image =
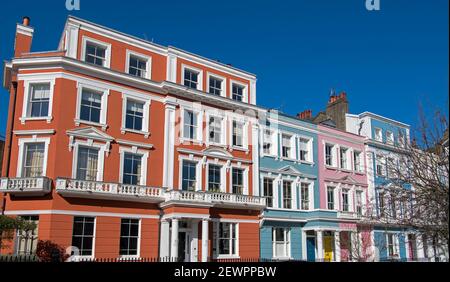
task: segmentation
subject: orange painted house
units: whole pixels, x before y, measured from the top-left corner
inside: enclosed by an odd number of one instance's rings
[[[162,46],[70,16],[66,22],[57,51],[32,53],[30,49],[34,31],[27,18],[17,26],[14,57],[4,65],[4,86],[11,92],[0,191],[5,198],[3,209],[5,216],[19,216],[37,223],[36,230],[25,233],[18,232],[11,241],[3,242],[0,254],[28,254],[34,251],[38,240],[50,240],[72,251],[71,259],[88,258],[170,258],[182,261],[206,261],[218,259],[246,259],[259,257],[259,224],[261,212],[265,207],[265,199],[259,196],[258,157],[258,124],[256,118],[256,75],[173,47]]]

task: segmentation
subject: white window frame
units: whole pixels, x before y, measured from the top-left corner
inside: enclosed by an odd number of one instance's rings
[[[222,146],[226,146],[226,118],[223,116],[219,114],[212,114],[207,111],[206,114],[206,135],[205,137],[207,146],[211,145]],[[221,119],[221,130],[220,135],[221,133],[220,139],[220,143],[218,143],[211,141],[210,140],[209,132],[210,128],[209,121],[211,117]]]
[[[383,130],[381,128],[375,127],[374,132],[374,136],[375,134],[374,138],[376,141],[381,142],[383,141]]]
[[[387,161],[385,156],[378,154],[376,154],[375,157],[375,175],[378,176],[386,177],[387,175]],[[381,174],[378,174],[377,167],[379,165],[381,165]]]
[[[399,234],[394,232],[386,232],[386,238],[385,236],[386,241],[386,245],[387,255],[388,258],[392,258],[389,254],[389,235],[392,235],[393,237],[394,251],[394,255],[397,255],[397,258],[401,259],[400,258],[399,238]]]
[[[352,169],[357,173],[364,173],[365,170],[364,165],[364,159],[362,158],[363,154],[363,152],[359,150],[353,150],[352,154],[353,158],[352,161],[353,167]],[[355,159],[356,154],[359,154],[358,158],[359,160],[359,170],[356,166]]]
[[[226,193],[226,164],[213,162],[207,162],[205,174],[205,180],[206,182],[205,187],[205,191],[209,192],[209,166],[212,165],[219,166],[221,167],[220,172],[220,192],[222,193]]]
[[[73,232],[74,232],[73,228],[74,222],[75,217],[89,217],[94,218],[94,222],[92,240],[92,250],[91,255],[75,255],[71,257],[71,261],[77,261],[78,259],[85,258],[93,258],[95,257],[96,245],[96,233],[97,221],[97,217],[95,216],[80,215],[76,215],[72,217],[72,233],[70,239],[71,237],[71,243],[72,245],[73,236]]]
[[[345,170],[353,170],[351,169],[352,161],[351,156],[352,156],[351,152],[352,152],[351,148],[349,148],[345,146],[338,146],[339,158],[339,168]],[[342,158],[341,150],[345,150],[345,158],[346,160],[345,167],[343,167],[341,166]]]
[[[357,195],[360,194],[361,196],[361,215],[364,215],[365,213],[365,203],[364,198],[365,200],[365,194],[364,190],[360,189],[356,189],[355,192],[355,213],[357,213],[358,205],[358,199]]]
[[[77,174],[78,154],[79,146],[88,147],[92,147],[98,149],[99,151],[97,167],[97,174],[96,181],[100,182],[103,181],[104,169],[104,164],[105,154],[108,150],[108,144],[102,144],[94,142],[91,140],[74,140],[73,144],[73,148],[72,173],[72,178],[75,179]]]
[[[180,116],[181,125],[180,128],[180,140],[182,144],[185,140],[186,141],[197,143],[202,143],[203,133],[203,117],[204,115],[202,110],[198,109],[183,107],[181,107],[180,110],[181,115]],[[190,111],[197,115],[197,127],[196,138],[194,139],[188,138],[184,136],[184,121],[185,111]]]
[[[213,228],[214,230],[213,234],[215,234],[215,238],[213,238],[215,246],[215,252],[213,255],[215,258],[220,259],[239,258],[239,243],[240,245],[239,236],[239,223],[234,222],[224,221],[216,220],[218,221],[213,221]],[[236,237],[235,254],[219,254],[219,224],[231,224],[235,230]],[[231,231],[230,234],[232,233]]]
[[[139,134],[143,134],[145,138],[148,138],[150,134],[149,130],[150,116],[150,112],[151,100],[148,96],[135,93],[122,93],[122,112],[121,133],[124,134],[130,132]],[[126,116],[127,104],[128,100],[136,101],[144,104],[143,109],[142,131],[126,128]]]
[[[230,126],[229,143],[231,148],[237,150],[247,151],[248,149],[248,123],[247,121],[243,121],[236,118],[231,118],[230,121]],[[233,123],[234,121],[238,123],[241,123],[243,128],[242,144],[243,146],[241,147],[233,145]]]
[[[48,153],[50,142],[50,137],[37,138],[33,137],[34,138],[21,138],[18,140],[19,150],[17,166],[17,171],[16,173],[17,177],[23,177],[23,164],[25,153],[24,149],[25,151],[26,144],[40,143],[44,143],[45,144],[44,149],[45,147],[44,153],[43,168],[42,177],[45,177],[47,174]]]
[[[234,101],[239,102],[239,101],[233,99],[233,84],[235,84],[239,86],[243,87],[243,93],[242,102],[244,103],[248,103],[248,85],[245,83],[240,82],[235,80],[230,79],[230,97],[228,97]]]
[[[389,130],[387,130],[386,133],[386,143],[392,145],[393,145],[395,141],[395,137],[393,132]]]
[[[281,184],[281,199],[282,209],[285,209],[290,210],[295,209],[295,203],[296,199],[294,199],[295,193],[294,194],[294,189],[296,189],[296,182],[292,180],[288,179],[282,179]],[[285,200],[284,185],[285,182],[290,182],[291,185],[290,186],[291,193],[290,194],[291,207],[289,208],[286,207],[284,201]]]
[[[281,132],[281,154],[280,158],[287,160],[296,160],[296,152],[295,135],[290,133],[285,132]],[[290,145],[289,154],[287,157],[283,156],[283,136],[285,136],[289,138]]]
[[[146,61],[146,67],[145,72],[146,70],[146,74],[144,77],[140,76],[135,76],[138,77],[148,79],[152,80],[151,79],[152,63],[152,57],[147,55],[143,55],[143,54],[132,51],[127,49],[126,51],[126,55],[125,72],[131,75],[129,72],[130,62],[130,58],[133,56],[138,58],[139,59]]]
[[[326,195],[325,193],[326,199],[326,209],[329,210],[338,210],[336,209],[338,201],[337,197],[337,193],[338,189],[336,186],[330,185],[326,185]],[[333,208],[331,209],[328,208],[329,199],[328,194],[328,190],[332,188],[333,190]]]
[[[141,155],[141,177],[139,186],[140,185],[145,186],[147,182],[147,170],[149,153],[148,150],[140,150],[136,148],[138,147],[121,147],[123,146],[119,147],[120,161],[120,168],[119,175],[120,183],[123,183],[123,171],[124,167],[125,153],[136,154]]]
[[[230,166],[229,175],[229,182],[230,184],[229,191],[232,195],[233,191],[233,179],[232,170],[235,169],[242,169],[243,171],[243,195],[249,195],[249,182],[248,184],[249,178],[249,167],[247,166],[232,165]]]
[[[181,155],[179,157],[179,188],[180,192],[182,190],[183,178],[183,161],[188,161],[196,163],[196,182],[195,191],[201,191],[202,189],[202,170],[203,172],[202,165],[202,160],[199,158],[191,156],[187,156]]]
[[[300,181],[299,184],[299,198],[300,202],[298,205],[299,210],[301,210],[305,211],[306,210],[302,208],[302,193],[301,184],[303,183],[308,185],[308,197],[309,202],[308,211],[310,211],[314,209],[314,182],[308,181]]]
[[[303,163],[310,163],[310,164],[314,162],[313,157],[314,152],[313,151],[313,139],[314,138],[301,135],[298,138],[298,161],[302,162]],[[301,139],[309,141],[307,142],[308,158],[305,160],[301,160],[300,148],[301,140],[303,140]]]
[[[120,259],[124,259],[125,260],[127,259],[140,258],[141,250],[142,229],[142,219],[136,219],[138,220],[138,227],[137,250],[137,254],[135,255],[120,255]],[[123,217],[125,218],[121,218],[121,220],[124,219],[135,219],[137,218],[127,218]],[[119,242],[119,254],[120,252],[120,240]],[[121,235],[120,234],[119,239],[121,239]],[[122,226],[122,223],[121,224]]]
[[[81,56],[80,61],[85,61],[86,50],[87,44],[88,42],[105,48],[105,58],[104,62],[103,67],[108,68],[110,68],[111,54],[111,44],[97,40],[87,36],[83,36],[82,39],[82,45]]]
[[[203,91],[203,70],[198,68],[183,64],[182,63],[181,70],[181,85],[188,87],[184,85],[185,75],[185,71],[186,69],[190,71],[197,72],[198,74],[197,88],[196,89],[200,91]]]
[[[324,159],[324,165],[327,167],[334,168],[338,168],[338,162],[337,145],[329,142],[324,142],[323,146],[324,154],[323,153]],[[331,152],[332,161],[331,159],[331,165],[327,165],[326,162],[326,146],[328,145],[332,147]]]
[[[261,193],[263,197],[268,197],[265,192],[264,182],[266,179],[272,181],[272,205],[271,207],[267,206],[268,209],[275,208],[279,205],[276,203],[277,199],[276,193],[277,193],[278,188],[278,183],[275,178],[268,176],[262,176],[261,179],[262,189]]]
[[[210,94],[212,93],[209,92],[210,82],[210,78],[212,77],[216,79],[221,80],[221,92],[220,96],[222,97],[226,97],[226,93],[227,89],[226,85],[227,85],[225,77],[213,73],[207,72],[206,71],[207,77],[207,81],[206,88],[205,93],[206,91],[209,95]],[[183,82],[184,84],[184,80],[183,78]],[[215,95],[216,94],[212,94],[213,95]],[[183,72],[184,74],[184,71]]]
[[[354,202],[353,204],[354,189],[347,187],[342,187],[340,190],[340,196],[339,203],[340,201],[340,206],[339,210],[343,212],[354,212]],[[344,204],[343,197],[344,191],[347,191],[348,207],[348,211],[344,211]]]
[[[278,154],[278,135],[277,131],[266,127],[267,128],[262,128],[261,133],[262,131],[261,142],[261,155],[264,156],[276,157]],[[263,148],[265,141],[265,131],[269,131],[270,133],[270,141],[271,145],[270,149],[270,153],[268,154],[264,152],[264,146]]]
[[[286,227],[273,227],[272,230],[272,257],[273,259],[284,260],[288,260],[292,259],[291,254],[292,253],[291,248],[292,244],[291,243],[291,229]],[[283,233],[284,239],[283,243],[285,250],[285,256],[278,256],[276,253],[276,242],[277,244],[276,237],[276,229],[283,229]]]
[[[21,124],[25,124],[26,121],[35,120],[46,120],[49,124],[53,118],[52,114],[53,102],[55,79],[28,79],[24,81],[24,98],[22,108],[22,114],[20,118]],[[49,98],[48,115],[44,117],[28,117],[28,114],[30,95],[31,84],[50,84],[49,93]]]
[[[110,93],[109,89],[98,86],[97,85],[81,83],[79,82],[77,85],[77,97],[76,108],[75,125],[78,126],[81,124],[85,124],[89,125],[100,126],[104,131],[108,127],[107,122],[108,97]],[[87,89],[93,91],[101,93],[101,102],[100,119],[100,123],[83,120],[81,120],[80,116],[81,108],[81,104],[83,89]]]

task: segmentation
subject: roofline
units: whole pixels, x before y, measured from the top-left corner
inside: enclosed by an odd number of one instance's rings
[[[69,15],[67,19],[66,24],[71,21],[75,21],[76,22],[93,26],[99,28],[104,29],[117,34],[123,36],[133,39],[152,46],[158,48],[163,49],[165,53],[166,51],[168,54],[170,50],[174,50],[182,53],[202,59],[214,64],[227,68],[231,69],[247,76],[252,76],[256,80],[256,75],[238,68],[204,57],[187,51],[173,46],[165,46],[131,35],[93,22],[70,15]]]
[[[370,112],[366,111],[358,115],[355,115],[362,119],[363,117],[368,116],[385,121],[391,123],[393,123],[399,126],[410,129],[410,125],[394,120],[377,114]]]

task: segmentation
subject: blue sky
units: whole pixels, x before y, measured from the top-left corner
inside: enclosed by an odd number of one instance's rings
[[[21,0],[19,5],[17,1],[4,1],[0,10],[0,57],[2,61],[11,58],[13,52],[15,25],[25,15],[30,17],[35,30],[32,51],[56,50],[67,15],[71,14],[163,45],[170,45],[244,69],[257,75],[257,103],[266,107],[277,108],[289,114],[295,114],[306,109],[312,109],[315,114],[325,107],[331,88],[348,93],[351,113],[369,111],[408,123],[414,127],[418,120],[418,106],[421,102],[428,112],[436,108],[445,109],[448,116],[448,0],[381,0],[381,11],[366,11],[364,0],[234,1],[199,1],[93,1],[81,0],[81,11],[66,11],[65,0],[44,1],[40,0]],[[0,92],[0,134],[4,135],[6,125],[8,94],[3,88]]]

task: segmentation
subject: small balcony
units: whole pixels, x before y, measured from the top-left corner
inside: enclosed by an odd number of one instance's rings
[[[124,184],[90,181],[58,178],[56,181],[56,191],[60,194],[66,197],[87,198],[93,199],[116,200],[141,202],[152,203],[159,203],[165,201],[165,189],[159,188]]]
[[[187,203],[204,205],[217,207],[230,208],[244,208],[260,210],[258,209],[264,209],[266,204],[266,199],[263,197],[236,194],[220,193],[202,192],[194,191],[172,190],[166,192],[166,199],[167,203],[172,202]]]
[[[2,178],[0,186],[0,192],[4,193],[8,193],[12,195],[19,196],[42,196],[51,192],[51,180],[46,177],[36,177],[32,178]]]

